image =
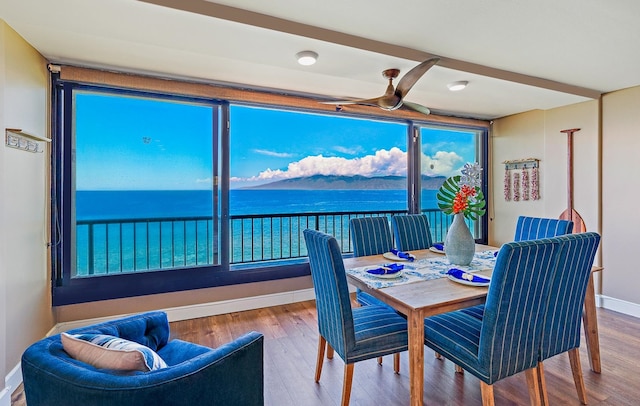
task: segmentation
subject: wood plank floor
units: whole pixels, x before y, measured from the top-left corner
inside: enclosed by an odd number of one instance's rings
[[[265,404],[271,406],[316,406],[339,405],[343,378],[343,364],[338,356],[325,362],[320,383],[314,383],[315,358],[318,338],[314,301],[305,302],[171,323],[172,337],[216,347],[250,330],[255,330],[264,334]],[[585,344],[581,347],[581,357],[588,397],[589,405],[640,405],[640,319],[598,308],[602,362],[602,375],[590,371]],[[350,405],[409,405],[408,359],[406,351],[401,358],[401,370],[399,375],[394,374],[392,356],[386,356],[381,367],[373,360],[356,363]],[[425,349],[425,405],[481,405],[479,381],[470,374],[456,374],[452,362],[434,359],[432,350]],[[545,371],[551,405],[579,405],[567,354],[562,354],[545,362]],[[525,375],[518,374],[495,384],[496,405],[529,405]],[[23,393],[18,389],[12,398],[12,405],[25,406]]]

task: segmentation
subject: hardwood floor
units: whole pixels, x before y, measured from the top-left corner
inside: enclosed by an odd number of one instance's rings
[[[344,366],[337,354],[333,360],[325,360],[320,384],[314,382],[315,361],[318,337],[314,301],[280,306],[171,323],[172,337],[216,347],[250,330],[255,330],[264,334],[265,404],[271,406],[315,406],[338,405],[340,401]],[[640,319],[598,308],[602,365],[602,375],[589,371],[589,363],[584,340],[580,351],[589,405],[596,406],[640,405]],[[401,368],[399,376],[393,373],[393,357],[387,356],[380,367],[374,359],[356,364],[350,405],[409,405],[408,357],[406,352],[401,355]],[[451,361],[436,359],[430,350],[425,349],[425,405],[481,405],[480,382],[470,374],[457,374]],[[550,405],[579,405],[567,354],[562,354],[544,362]],[[496,405],[529,405],[525,375],[521,373],[496,383],[494,389]],[[12,398],[12,405],[25,406],[24,395],[19,389]]]

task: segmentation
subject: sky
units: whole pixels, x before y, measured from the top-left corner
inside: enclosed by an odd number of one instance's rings
[[[296,112],[280,111],[242,106],[231,106],[231,187],[241,187],[285,179],[316,175],[361,175],[370,177],[391,175],[406,176],[407,160],[407,124]],[[450,176],[458,173],[465,162],[475,162],[475,137],[473,133],[439,129],[423,129],[421,136],[423,141],[422,154],[422,173],[429,176]]]
[[[122,95],[110,96],[76,91],[75,107],[76,119],[76,190],[185,190],[212,189],[213,145],[212,137],[214,108],[208,105],[136,98]],[[238,188],[298,177],[318,175],[406,176],[407,158],[407,126],[403,123],[364,120],[342,116],[333,116],[232,105],[230,113],[230,156],[231,188]],[[458,173],[464,163],[475,161],[475,138],[473,133],[451,130],[422,128],[422,173],[431,176],[450,176]]]

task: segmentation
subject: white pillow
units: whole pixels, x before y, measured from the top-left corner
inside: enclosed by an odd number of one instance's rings
[[[97,368],[119,370],[151,371],[168,367],[158,354],[146,346],[114,336],[98,334],[75,334],[61,333],[61,339],[64,350],[73,358],[91,365]]]

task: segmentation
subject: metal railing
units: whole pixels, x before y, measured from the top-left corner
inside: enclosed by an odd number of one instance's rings
[[[76,221],[76,276],[86,276],[187,267],[218,263],[218,240],[212,218],[202,217],[179,217],[173,218],[86,220]],[[335,212],[282,214],[242,215],[230,216],[229,235],[230,261],[231,265],[302,258],[307,256],[302,230],[311,228],[331,234],[337,239],[343,253],[353,252],[348,224],[352,218],[384,216],[389,218],[393,215],[406,213],[406,211],[365,211],[361,212]],[[434,241],[442,241],[452,220],[451,216],[444,215],[439,209],[423,210],[428,216]]]

